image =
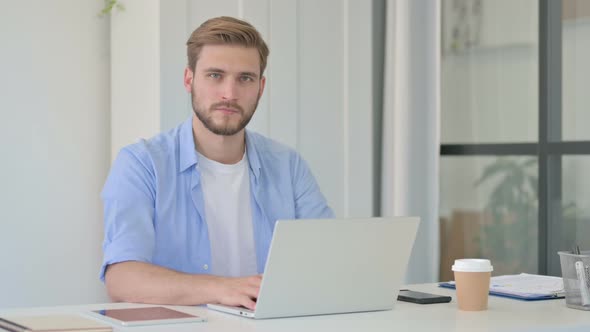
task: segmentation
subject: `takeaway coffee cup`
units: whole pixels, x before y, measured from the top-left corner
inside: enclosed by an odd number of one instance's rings
[[[491,274],[493,268],[489,260],[485,259],[457,259],[452,267],[454,272],[457,294],[458,306],[460,310],[471,311],[477,311],[486,310],[488,305],[488,298]]]

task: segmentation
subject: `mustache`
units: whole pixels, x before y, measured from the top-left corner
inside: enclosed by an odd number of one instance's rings
[[[228,101],[223,101],[225,102],[220,102],[212,104],[210,108],[212,110],[219,108],[228,108],[235,109],[242,113],[244,112],[242,107],[238,104],[234,102]]]

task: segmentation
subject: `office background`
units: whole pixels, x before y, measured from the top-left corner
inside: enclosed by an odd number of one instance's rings
[[[111,162],[120,147],[174,126],[191,114],[189,99],[181,85],[187,35],[206,18],[221,15],[241,16],[254,24],[269,42],[271,53],[267,75],[269,84],[250,127],[297,149],[306,158],[331,205],[340,217],[412,214],[423,218],[407,281],[424,282],[439,280],[450,257],[469,254],[491,256],[503,272],[537,271],[539,258],[539,199],[535,187],[520,188],[511,173],[497,173],[479,185],[474,185],[486,169],[497,164],[508,170],[524,171],[532,181],[542,182],[534,154],[499,159],[494,155],[444,154],[444,147],[464,147],[478,143],[535,143],[539,141],[540,78],[539,24],[543,19],[538,0],[448,0],[440,1],[284,0],[124,0],[125,9],[104,17],[97,17],[104,4],[101,0],[1,1],[0,38],[2,49],[0,65],[1,154],[0,307],[102,302],[108,300],[97,275],[101,259],[102,206],[98,196]],[[584,1],[563,0],[563,39],[563,138],[582,144],[588,140],[589,97],[584,88],[585,77],[589,77],[590,27]],[[554,236],[561,242],[586,242],[588,218],[588,181],[583,177],[589,158],[580,155],[563,157],[560,192],[575,231]],[[489,205],[500,183],[519,188],[519,204]],[[529,238],[526,248],[501,252],[500,245],[514,246],[509,235]],[[444,145],[439,166],[439,143]]]

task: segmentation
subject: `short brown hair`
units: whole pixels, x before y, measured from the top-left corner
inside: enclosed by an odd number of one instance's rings
[[[254,47],[258,50],[260,57],[260,74],[262,75],[266,67],[269,50],[265,42],[258,31],[249,23],[232,17],[231,17],[223,16],[210,19],[202,24],[192,33],[187,42],[187,46],[188,66],[194,71],[202,46],[209,45],[230,44],[248,47]]]

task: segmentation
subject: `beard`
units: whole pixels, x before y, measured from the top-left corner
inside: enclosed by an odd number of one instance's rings
[[[257,98],[255,104],[249,105],[246,110],[239,104],[230,101],[215,103],[208,107],[199,104],[193,89],[191,92],[191,96],[193,112],[208,130],[217,135],[228,136],[235,135],[245,128],[250,121],[257,107],[260,97]],[[214,110],[221,107],[230,108],[238,111],[240,118],[238,122],[234,123],[231,121],[225,121],[224,123],[218,124],[213,117]]]

